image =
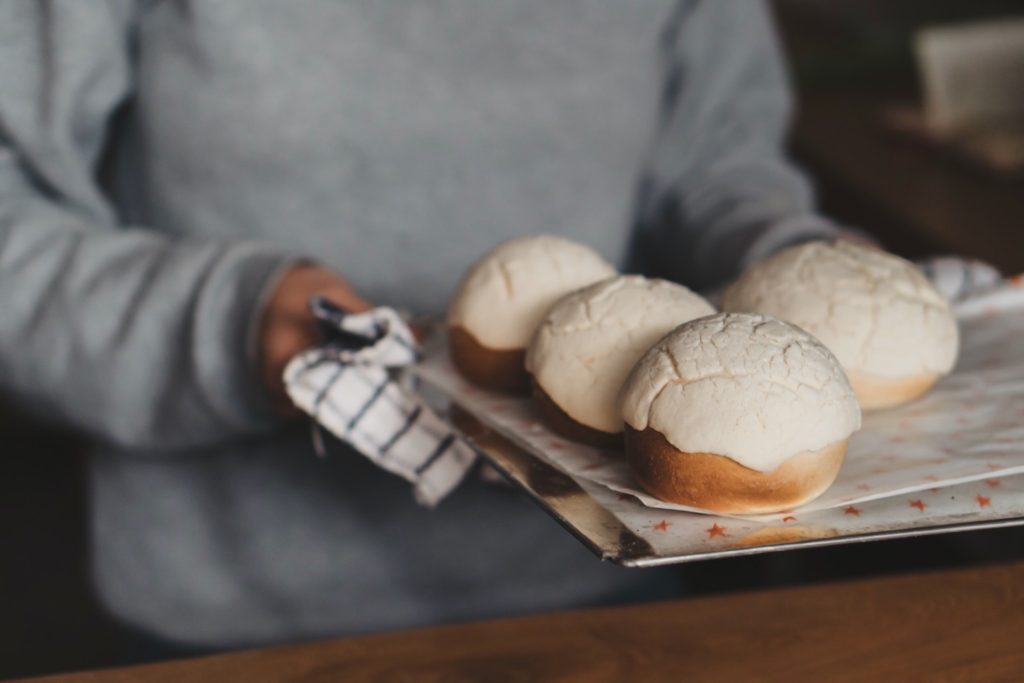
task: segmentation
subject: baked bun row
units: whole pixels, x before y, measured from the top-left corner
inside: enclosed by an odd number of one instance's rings
[[[624,453],[639,484],[653,495],[667,501],[728,513],[762,513],[793,508],[820,495],[838,475],[850,436],[860,427],[860,409],[894,405],[922,394],[955,363],[958,330],[948,305],[914,266],[896,257],[852,244],[811,243],[786,250],[748,270],[725,294],[722,314],[688,288],[663,280],[617,274],[613,266],[590,248],[555,236],[523,237],[501,244],[476,262],[461,281],[448,312],[449,345],[453,364],[466,379],[488,390],[518,394],[532,392],[549,427],[567,438]]]

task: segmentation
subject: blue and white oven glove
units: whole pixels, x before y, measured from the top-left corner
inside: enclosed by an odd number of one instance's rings
[[[977,260],[951,256],[941,256],[917,260],[916,264],[940,292],[952,303],[958,303],[1002,286],[1004,279],[998,270],[989,264]]]
[[[350,314],[322,298],[313,298],[310,308],[325,331],[328,341],[320,347],[303,352],[290,361],[283,374],[286,391],[297,406],[314,419],[314,441],[320,454],[325,452],[317,430],[319,426],[350,445],[376,465],[411,482],[416,500],[423,505],[433,507],[457,486],[476,462],[476,454],[445,421],[438,417],[413,390],[403,384],[399,370],[418,361],[421,353],[419,345],[408,326],[394,309],[383,307],[359,314]]]

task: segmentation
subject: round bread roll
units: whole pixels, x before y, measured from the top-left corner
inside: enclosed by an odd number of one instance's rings
[[[540,322],[554,303],[570,292],[615,275],[616,269],[590,248],[562,238],[546,235],[519,238],[502,243],[479,259],[464,276],[450,305],[448,316],[450,354],[455,367],[470,381],[486,389],[524,394],[529,388],[529,378],[524,369],[525,350]]]
[[[623,422],[617,403],[618,393],[630,370],[647,350],[667,333],[683,322],[714,313],[714,308],[701,297],[683,286],[668,281],[632,275],[615,277],[577,291],[561,299],[550,311],[538,329],[527,351],[526,367],[533,380],[534,390],[543,413],[554,430],[570,438],[600,446],[620,446]]]
[[[813,242],[788,249],[751,267],[725,292],[722,307],[725,311],[760,312],[793,323],[815,336],[836,355],[846,372],[864,409],[882,408],[909,401],[927,392],[941,376],[951,371],[958,353],[958,332],[956,320],[947,301],[913,264],[885,252],[841,241],[835,243]]]
[[[694,320],[678,327],[649,350],[632,370],[619,396],[626,429],[626,455],[632,470],[643,488],[662,500],[725,513],[750,514],[787,510],[816,498],[832,484],[842,463],[850,435],[860,427],[860,409],[854,393],[836,358],[816,339],[795,326],[760,314],[720,314]]]

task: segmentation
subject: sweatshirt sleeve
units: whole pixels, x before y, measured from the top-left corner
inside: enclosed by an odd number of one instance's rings
[[[664,75],[660,121],[639,193],[636,243],[638,255],[646,269],[701,289],[723,284],[749,263],[796,242],[833,236],[838,228],[814,211],[812,190],[806,178],[785,156],[784,145],[791,109],[791,98],[781,55],[766,6],[751,0],[693,0],[681,3],[662,36],[661,53]]]
[[[144,227],[119,225],[95,178],[112,114],[130,95],[129,41],[132,2],[111,0],[70,1],[0,2],[0,394],[40,416],[123,445],[159,450],[205,444],[270,428],[276,420],[255,368],[253,334],[264,292],[291,257],[277,248],[253,243],[202,243],[170,239]]]

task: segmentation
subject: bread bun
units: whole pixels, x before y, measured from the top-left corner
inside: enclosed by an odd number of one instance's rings
[[[556,433],[568,439],[604,449],[621,451],[623,444],[622,432],[610,433],[585,426],[566,413],[537,383],[533,382],[533,396],[535,400],[547,426]]]
[[[884,252],[841,241],[835,243],[813,242],[788,249],[751,267],[724,293],[722,310],[757,312],[788,321],[815,336],[833,352],[846,371],[864,409],[881,408],[909,401],[927,392],[941,376],[951,371],[958,353],[958,332],[956,320],[947,301],[912,263]]]
[[[460,324],[449,328],[449,350],[453,363],[462,376],[477,385],[493,391],[514,394],[523,394],[528,392],[530,386],[529,377],[524,370],[525,351],[521,349],[502,350],[486,348]]]
[[[728,457],[707,453],[684,452],[674,447],[656,430],[649,428],[641,432],[627,427],[625,439],[627,456],[633,474],[645,490],[663,500],[722,513],[757,514],[792,509],[821,495],[834,481],[842,465],[849,440],[839,441],[816,451],[804,451],[789,458],[775,470],[765,473],[742,466]]]
[[[613,277],[569,294],[553,306],[538,329],[527,351],[526,367],[534,382],[542,410],[552,428],[566,436],[597,445],[620,443],[623,423],[617,400],[619,391],[631,369],[645,352],[668,332],[683,322],[714,313],[713,307],[701,297],[683,286],[668,281],[632,275]]]
[[[860,411],[855,394],[835,357],[817,340],[795,326],[758,314],[720,314],[686,322],[657,343],[636,365],[623,386],[620,401],[626,428],[626,456],[640,485],[653,495],[667,501],[725,513],[752,514],[785,510],[806,503],[825,491],[838,474],[850,435],[860,427]]]
[[[448,312],[449,348],[454,365],[468,380],[486,389],[507,392],[526,392],[530,384],[523,365],[526,347],[545,314],[558,299],[575,290],[614,275],[616,270],[591,248],[548,234],[514,239],[499,245],[479,259],[465,274],[453,298]]]

